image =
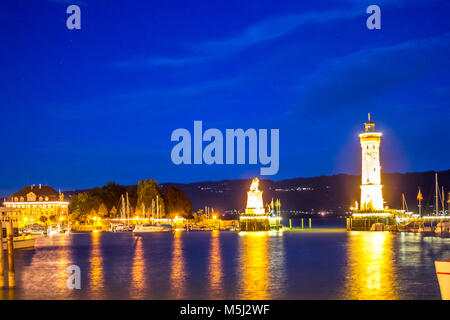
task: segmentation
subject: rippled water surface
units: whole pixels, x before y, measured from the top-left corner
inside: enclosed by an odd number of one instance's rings
[[[319,229],[305,232],[257,232],[253,233],[207,232],[146,233],[138,236],[131,233],[85,233],[37,238],[35,250],[16,251],[16,274],[17,289],[13,291],[0,291],[0,299],[441,299],[434,267],[434,260],[450,258],[450,238],[445,238],[416,234],[377,232],[347,232],[342,229]],[[81,268],[81,290],[69,290],[66,283],[68,278],[67,267],[75,264]],[[343,226],[346,221],[341,221],[338,225]]]

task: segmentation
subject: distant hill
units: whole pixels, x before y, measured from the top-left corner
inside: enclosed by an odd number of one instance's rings
[[[299,178],[277,181],[263,179],[260,184],[263,191],[263,200],[268,203],[272,198],[280,198],[282,205],[282,210],[287,213],[304,212],[314,212],[325,211],[336,214],[342,214],[349,211],[355,200],[359,202],[360,192],[360,175],[354,175],[338,174],[338,175],[314,177],[310,178]],[[184,184],[178,183],[163,183],[162,186],[173,186],[182,190],[192,200],[194,211],[209,206],[221,212],[235,210],[244,210],[246,203],[246,196],[251,180],[235,180],[211,181]],[[382,173],[383,193],[386,205],[392,208],[402,208],[401,193],[405,194],[407,200],[408,208],[413,211],[417,211],[417,203],[416,199],[419,186],[422,191],[424,199],[423,204],[425,210],[432,211],[434,200],[434,172],[427,172],[398,174],[400,173]],[[450,189],[450,170],[439,172],[439,185],[445,188],[446,198]],[[86,190],[64,192],[68,199],[73,195]],[[129,190],[135,186],[128,186]]]
[[[264,201],[269,202],[272,198],[279,198],[282,203],[282,210],[289,212],[301,211],[306,212],[326,211],[341,214],[346,212],[360,198],[360,175],[352,175],[338,174],[338,175],[307,178],[297,178],[279,181],[261,180]],[[251,180],[226,180],[214,182],[210,181],[189,184],[169,183],[163,184],[167,186],[174,186],[184,191],[191,200],[195,210],[208,206],[223,211],[236,209],[243,210],[246,204],[246,193],[250,185]],[[434,171],[419,173],[388,173],[382,174],[383,192],[386,205],[392,208],[402,208],[401,193],[405,194],[407,200],[408,208],[413,211],[417,211],[417,195],[419,186],[422,191],[424,199],[422,203],[424,207],[428,205],[432,206],[434,202]],[[444,186],[446,197],[450,188],[450,170],[439,172],[439,185]]]

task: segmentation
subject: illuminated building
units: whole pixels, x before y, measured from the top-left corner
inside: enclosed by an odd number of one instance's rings
[[[413,223],[414,225],[411,229],[416,229],[416,225],[423,225],[425,223],[432,223],[433,220],[443,222],[450,217],[436,215],[434,216],[424,216],[403,210],[390,209],[384,206],[381,179],[381,169],[379,151],[382,133],[375,131],[375,123],[371,121],[369,113],[369,120],[365,124],[365,132],[360,135],[360,139],[362,151],[361,196],[360,206],[356,205],[352,210],[352,215],[351,219],[347,221],[347,230],[369,230],[376,231],[399,230]],[[418,200],[419,204],[424,198],[419,190]],[[436,175],[436,196],[439,192]],[[440,207],[437,199],[435,208]],[[403,195],[403,202],[405,200]]]
[[[59,192],[48,186],[38,185],[40,186],[31,185],[33,186],[27,186],[10,196],[8,200],[2,204],[6,207],[15,209],[15,218],[16,218],[25,225],[29,224],[42,222],[40,217],[45,216],[49,223],[56,222],[67,217],[68,213],[69,202],[64,201],[64,194]]]
[[[360,211],[381,211],[384,209],[381,180],[381,169],[379,151],[382,133],[380,132],[375,132],[375,123],[370,120],[370,113],[367,121],[365,124],[365,132],[360,135],[360,139],[362,151],[362,173],[361,194]]]
[[[395,223],[394,218],[394,210],[388,210],[384,208],[384,202],[382,192],[380,155],[379,151],[382,133],[375,131],[375,123],[371,121],[369,113],[368,122],[365,123],[365,132],[360,135],[360,140],[362,151],[361,193],[360,207],[352,208],[352,219],[348,228],[352,230],[370,230],[375,223],[379,223],[385,225],[391,225]]]
[[[250,188],[248,192],[247,202],[247,206],[244,214],[240,215],[240,229],[243,231],[261,231],[270,229],[269,219],[269,215],[267,214],[263,203],[262,192],[259,188],[259,179],[255,178],[252,182]]]

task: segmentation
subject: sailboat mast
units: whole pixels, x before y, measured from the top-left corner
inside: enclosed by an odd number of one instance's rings
[[[142,215],[144,219],[146,218],[145,211],[145,204],[143,201],[142,206],[143,206],[142,211]]]
[[[158,220],[159,218],[159,197],[157,194],[156,203],[156,214]]]
[[[442,186],[441,202],[443,213],[444,216],[445,214],[445,199],[444,186]]]
[[[125,203],[123,193],[121,197],[122,205],[121,216],[123,220],[125,217]]]
[[[439,174],[435,173],[435,200],[436,216],[440,215],[439,214],[439,192],[438,179],[438,175]]]
[[[151,216],[153,219],[155,216],[155,203],[154,199],[152,199],[152,203]]]
[[[127,209],[126,213],[127,217],[126,216],[127,220],[127,224],[129,224],[130,212],[129,202],[128,191],[126,194],[126,211]]]

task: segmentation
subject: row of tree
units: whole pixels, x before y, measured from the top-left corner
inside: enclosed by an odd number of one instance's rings
[[[102,187],[97,187],[73,196],[70,201],[70,215],[72,220],[83,222],[93,217],[106,218],[113,218],[121,216],[122,205],[121,202],[122,196],[128,195],[128,199],[130,207],[131,216],[149,217],[158,210],[160,218],[172,218],[176,216],[184,218],[191,218],[193,211],[192,203],[182,191],[174,187],[168,187],[162,188],[154,179],[146,179],[138,182],[137,186],[131,186],[127,187],[111,182]],[[155,206],[158,204],[159,209]]]

